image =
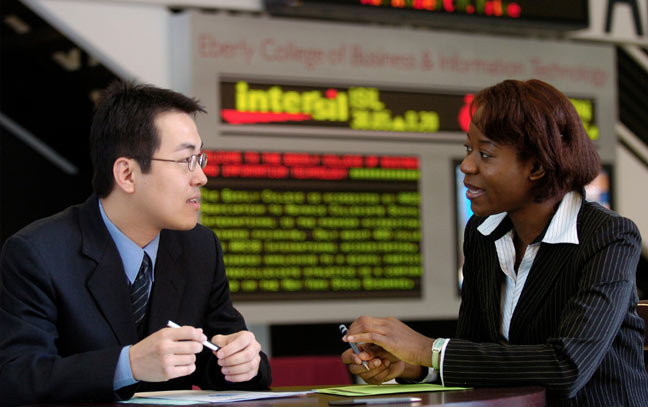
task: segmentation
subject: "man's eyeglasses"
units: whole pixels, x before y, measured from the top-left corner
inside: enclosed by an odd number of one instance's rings
[[[189,171],[194,171],[197,162],[200,168],[204,169],[207,163],[207,155],[204,151],[203,153],[195,154],[188,157],[180,160],[176,160],[156,158],[151,158],[151,160],[168,162],[185,163],[187,164]]]

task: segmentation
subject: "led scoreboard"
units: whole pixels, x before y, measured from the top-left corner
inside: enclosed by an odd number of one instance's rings
[[[208,150],[208,164],[204,171],[209,179],[202,192],[200,223],[215,231],[221,241],[230,289],[235,300],[357,298],[360,293],[364,298],[393,297],[420,297],[422,271],[419,177],[419,159],[415,156],[303,153],[299,152]]]
[[[469,123],[468,105],[473,95],[392,91],[363,86],[338,87],[307,86],[259,83],[253,83],[241,80],[234,82],[224,81],[220,83],[222,123],[234,125],[255,124],[299,126],[300,125],[357,130],[368,130],[398,132],[433,133],[440,131],[462,131],[461,121],[465,127]]]
[[[314,86],[272,83],[259,83],[242,80],[234,81],[220,81],[221,120],[224,125],[235,126],[256,125],[318,128],[389,132],[394,134],[411,133],[432,136],[440,132],[467,132],[470,121],[469,107],[473,99],[473,93],[462,93],[402,91],[364,86]],[[598,140],[599,132],[596,122],[593,98],[570,98],[583,122],[585,129],[592,140]]]
[[[466,29],[488,25],[492,29],[505,29],[512,25],[517,28],[527,26],[535,28],[563,30],[583,29],[589,26],[588,0],[546,0],[542,1],[532,0],[302,0],[298,2],[287,0],[266,0],[266,7],[270,13],[303,17],[322,18],[356,21],[375,21],[391,23],[396,22],[458,28],[452,24],[460,22],[469,24],[459,28]]]

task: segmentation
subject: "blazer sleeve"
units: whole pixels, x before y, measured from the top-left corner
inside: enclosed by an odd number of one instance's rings
[[[215,248],[216,256],[216,267],[211,289],[204,330],[208,338],[217,333],[222,334],[230,334],[247,329],[244,318],[234,307],[231,300],[228,281],[226,277],[222,248],[215,234],[209,230]],[[206,389],[268,389],[271,383],[271,374],[268,359],[264,353],[260,352],[261,359],[257,376],[247,382],[233,383],[225,380],[217,361],[210,352],[202,352],[198,361],[197,370],[202,372],[199,379],[200,387]]]
[[[580,246],[574,259],[557,258],[555,262],[570,262],[571,272],[578,274],[574,292],[566,302],[564,309],[554,309],[559,321],[558,328],[537,344],[522,345],[482,342],[469,326],[480,322],[471,321],[471,315],[476,311],[470,299],[480,295],[479,281],[470,281],[466,287],[467,305],[462,305],[459,326],[460,338],[452,339],[446,348],[443,367],[444,384],[452,386],[491,386],[540,385],[557,397],[573,397],[590,379],[611,349],[634,297],[634,280],[641,247],[639,231],[630,220],[617,216],[608,216],[606,220],[595,226]],[[561,287],[553,287],[552,296],[561,296]],[[619,356],[615,363],[624,363]],[[477,265],[467,261],[470,268]]]
[[[57,346],[57,323],[59,316],[57,309],[57,295],[43,254],[32,246],[30,242],[18,235],[6,240],[0,261],[0,392],[3,396],[2,404],[22,404],[44,400],[81,400],[114,399],[113,376],[121,348],[117,346],[66,356],[61,355]]]

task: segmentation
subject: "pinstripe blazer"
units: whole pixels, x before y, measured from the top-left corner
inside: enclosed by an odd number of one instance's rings
[[[504,275],[500,268],[494,242],[512,228],[511,221],[507,217],[491,235],[485,237],[476,229],[486,218],[473,216],[466,227],[464,246],[465,259],[462,298],[456,337],[450,340],[444,355],[442,373],[445,386],[497,386],[538,385],[547,388],[548,406],[648,406],[648,374],[643,363],[642,347],[644,324],[636,310],[637,301],[635,275],[641,247],[641,238],[634,223],[599,205],[584,201],[578,214],[577,229],[580,244],[541,244],[511,321],[508,343],[500,335],[500,298]]]

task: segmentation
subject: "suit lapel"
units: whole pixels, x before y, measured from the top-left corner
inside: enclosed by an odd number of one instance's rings
[[[516,307],[510,324],[509,337],[511,341],[515,341],[522,333],[526,324],[534,320],[539,310],[544,304],[547,294],[556,283],[557,278],[568,263],[568,261],[574,254],[579,245],[571,244],[550,244],[542,243],[540,248],[530,271],[522,293]]]
[[[507,216],[501,222],[489,235],[483,235],[478,231],[474,231],[479,238],[477,241],[477,250],[473,255],[478,261],[482,275],[479,280],[483,282],[480,292],[480,299],[482,319],[486,321],[486,325],[487,333],[491,341],[496,342],[500,341],[501,295],[504,273],[502,272],[496,250],[495,241],[505,234],[512,226],[510,220]]]
[[[81,232],[83,239],[83,254],[94,260],[97,264],[88,281],[87,285],[88,289],[121,345],[131,344],[137,342],[137,335],[133,319],[128,286],[120,255],[103,222],[99,211],[97,198],[94,194],[82,206],[79,213],[79,220]]]
[[[149,308],[150,312],[148,319],[147,332],[151,333],[165,327],[168,321],[176,318],[185,285],[184,270],[178,264],[182,251],[175,235],[171,232],[164,230],[161,235],[155,267],[155,278],[151,293]]]
[[[493,242],[489,242],[485,252],[488,253],[488,258],[484,259],[485,269],[484,284],[485,282],[482,299],[483,309],[483,314],[488,322],[487,327],[490,338],[494,341],[498,341],[500,337],[499,330],[499,324],[501,311],[500,308],[502,281],[503,273],[500,267],[496,251]]]

